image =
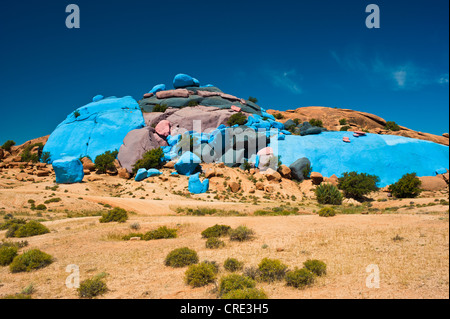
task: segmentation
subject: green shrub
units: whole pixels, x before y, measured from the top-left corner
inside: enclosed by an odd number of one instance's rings
[[[107,292],[108,290],[106,283],[99,277],[98,276],[93,278],[85,280],[80,283],[80,287],[77,289],[79,297],[82,298],[86,298],[91,299]]]
[[[258,267],[260,274],[260,279],[263,281],[268,282],[272,282],[274,281],[283,279],[286,273],[288,267],[280,261],[281,260],[264,258],[260,263]]]
[[[344,196],[348,198],[353,198],[357,200],[361,200],[366,195],[374,191],[378,190],[377,184],[379,181],[379,177],[374,175],[370,175],[365,173],[349,172],[343,173],[343,177],[339,178],[339,188],[344,191]]]
[[[323,122],[320,120],[315,119],[311,119],[309,122],[312,126],[321,127],[323,127]]]
[[[331,217],[336,215],[336,211],[331,207],[324,207],[318,211],[318,215],[321,217]]]
[[[307,164],[305,168],[304,168],[302,172],[303,176],[305,179],[309,179],[312,172],[312,168],[313,169],[311,165],[309,164]]]
[[[12,263],[13,259],[17,256],[17,251],[19,250],[15,247],[2,246],[1,248],[0,246],[0,266],[7,266]]]
[[[128,219],[128,215],[127,211],[121,208],[114,208],[108,212],[104,213],[103,214],[99,221],[102,223],[115,222],[124,223]]]
[[[6,299],[4,300],[9,299],[9,300],[16,299],[31,299],[33,298],[29,295],[23,294],[16,294],[12,295],[5,295],[7,296],[0,298],[2,299]]]
[[[42,143],[38,143],[30,145],[29,145],[22,151],[21,156],[21,161],[24,162],[31,162],[35,163],[39,162],[39,159],[42,153],[42,150],[44,146]],[[31,153],[31,150],[35,147],[36,147],[37,145],[38,149],[37,153]]]
[[[339,122],[340,125],[346,125],[347,124],[347,120],[344,118],[342,119],[340,119]]]
[[[217,249],[225,246],[225,242],[215,237],[211,237],[207,239],[206,244],[205,243],[206,248],[213,249]]]
[[[17,144],[12,140],[7,140],[2,146],[1,148],[9,152],[11,151],[11,147]]]
[[[217,273],[217,268],[212,263],[203,262],[197,265],[191,265],[187,270],[185,275],[187,284],[193,287],[201,287],[215,281]]]
[[[12,273],[24,272],[28,272],[45,267],[49,265],[53,262],[53,257],[37,249],[33,249],[27,251],[20,255],[15,257],[12,262],[9,266]]]
[[[293,287],[302,289],[313,284],[315,279],[314,273],[309,270],[305,268],[301,268],[303,269],[296,269],[287,273],[285,278],[288,286],[292,286]]]
[[[245,276],[246,276],[254,280],[259,280],[260,276],[260,270],[257,268],[259,267],[249,266],[251,267],[246,267],[243,272]]]
[[[156,104],[153,108],[152,112],[160,112],[164,113],[167,109],[167,106],[163,104],[162,105],[158,104]]]
[[[45,234],[50,232],[50,231],[47,227],[36,221],[32,220],[27,223],[26,224],[21,226],[15,231],[14,236],[18,238],[29,237]]]
[[[401,198],[414,198],[418,196],[421,192],[420,185],[421,187],[421,182],[419,178],[417,178],[416,173],[409,173],[404,175],[395,183],[389,186],[388,190],[391,192],[394,197]]]
[[[347,131],[352,127],[348,126],[344,126],[340,128],[340,131]]]
[[[114,162],[118,154],[117,150],[113,151],[107,151],[104,153],[97,156],[96,157],[94,162],[95,164],[95,168],[98,172],[102,174],[106,173],[107,170],[115,170],[115,167]]]
[[[46,205],[42,204],[37,205],[34,209],[37,210],[45,210],[47,209]]]
[[[189,101],[187,106],[192,107],[198,106],[199,104],[199,102],[194,100],[190,100],[192,101]]]
[[[241,241],[239,242],[247,241],[253,239],[254,235],[254,231],[251,229],[250,229],[245,226],[240,226],[235,229],[233,229],[229,231],[230,239],[232,241]]]
[[[220,295],[223,295],[233,290],[243,289],[248,288],[254,288],[256,284],[257,283],[253,280],[251,278],[236,274],[230,274],[230,275],[223,277],[220,281],[219,287],[219,291]]]
[[[385,125],[385,129],[388,130],[395,131],[399,131],[400,129],[400,127],[396,122],[392,121],[387,121]]]
[[[247,118],[243,113],[239,112],[237,113],[232,115],[227,122],[227,123],[230,127],[236,125],[236,124],[240,125],[244,125],[247,121]]]
[[[147,241],[150,240],[166,239],[171,238],[176,238],[177,236],[177,229],[170,229],[165,226],[162,226],[155,230],[150,231],[145,234],[144,234],[142,239]]]
[[[44,163],[48,163],[46,164],[50,163],[51,157],[51,153],[49,152],[43,152],[41,155],[41,162]]]
[[[190,249],[186,247],[176,249],[170,252],[166,258],[165,260],[165,264],[166,266],[170,266],[175,268],[182,267],[194,264],[197,264],[199,260],[197,253],[193,250]]]
[[[16,218],[8,220],[7,221],[1,224],[0,225],[0,230],[6,230],[10,228],[11,226],[16,225],[22,225],[26,224],[26,220],[22,219],[14,219]]]
[[[231,230],[231,227],[227,225],[216,225],[218,224],[215,225],[210,227],[204,230],[201,234],[203,238],[207,238],[227,236],[228,235],[230,230]]]
[[[233,290],[223,295],[222,295],[221,299],[238,299],[242,300],[249,299],[266,299],[268,298],[265,292],[262,290],[255,288],[243,288],[245,289],[241,289]]]
[[[258,101],[258,99],[254,97],[249,96],[251,97],[248,98],[248,102],[249,101],[253,103],[257,103]]]
[[[44,201],[44,204],[55,203],[62,201],[61,198],[50,198],[52,199],[47,199],[49,200]]]
[[[275,119],[279,119],[278,120],[285,118],[284,117],[281,113],[278,113],[274,114]]]
[[[336,186],[333,185],[328,183],[323,183],[316,187],[315,192],[316,198],[319,204],[322,204],[327,205],[325,204],[334,205],[341,205],[342,203],[343,196]]]
[[[125,235],[122,237],[122,241],[123,240],[127,241],[131,239],[131,238],[138,237],[142,240],[143,240],[144,236],[144,234],[140,233],[132,233]]]
[[[228,271],[233,272],[241,270],[243,267],[244,262],[241,262],[234,258],[227,258],[224,263],[224,268]]]
[[[322,261],[318,260],[308,260],[303,263],[304,267],[315,274],[315,275],[320,276],[326,274],[326,270],[327,268],[326,264]]]
[[[162,148],[159,147],[146,152],[143,156],[141,160],[140,158],[134,165],[132,171],[135,175],[140,168],[151,169],[151,168],[160,169],[164,163],[163,158],[164,158],[164,154]]]

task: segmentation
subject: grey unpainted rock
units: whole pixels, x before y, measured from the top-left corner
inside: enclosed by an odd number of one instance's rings
[[[307,166],[311,167],[311,163],[309,159],[305,157],[304,157],[297,160],[288,167],[291,169],[291,174],[292,178],[299,181],[303,181],[305,178],[303,174],[303,172],[307,167]]]

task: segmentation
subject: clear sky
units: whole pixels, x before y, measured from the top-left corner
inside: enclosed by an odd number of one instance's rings
[[[202,84],[214,84],[225,92],[244,98],[257,97],[262,108],[284,110],[307,106],[324,106],[346,108],[372,113],[415,130],[439,134],[449,132],[449,0],[334,0],[252,1],[248,0],[206,1],[99,0],[37,1],[26,0],[4,2],[0,11],[0,145],[9,138],[19,143],[48,134],[76,108],[88,103],[96,94],[121,96],[130,95],[138,100],[156,84],[163,83],[170,87],[174,74],[187,73],[199,79]],[[365,24],[367,4],[376,3],[381,9],[381,29],[368,29]],[[66,29],[66,5],[77,4],[82,12],[80,29]]]

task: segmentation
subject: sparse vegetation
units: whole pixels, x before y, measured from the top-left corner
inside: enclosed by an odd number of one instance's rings
[[[115,170],[115,167],[114,162],[118,154],[117,150],[113,151],[107,151],[104,153],[97,156],[96,157],[94,162],[95,164],[95,168],[98,172],[102,174],[107,173],[105,172],[109,170],[111,171]]]
[[[235,229],[230,230],[229,234],[230,236],[230,240],[233,241],[238,241],[242,242],[245,241],[252,240],[254,236],[254,232],[253,230],[248,228],[245,226],[240,226]]]
[[[387,121],[385,125],[385,129],[387,130],[394,131],[400,131],[400,127],[396,122],[392,121]]]
[[[231,227],[227,225],[216,225],[210,227],[204,230],[201,234],[203,238],[223,237],[228,235],[230,230],[231,230]]]
[[[321,217],[331,217],[336,215],[336,211],[331,207],[323,207],[318,211],[318,215]]]
[[[389,186],[388,190],[391,192],[394,197],[401,198],[414,198],[420,195],[421,191],[420,186],[421,186],[421,182],[419,178],[417,178],[416,173],[409,173],[404,175],[395,183]]]
[[[93,278],[85,280],[80,283],[80,287],[77,290],[80,298],[84,298],[91,299],[101,295],[105,294],[108,290],[106,283],[103,281],[101,276],[96,276]]]
[[[341,126],[340,131],[348,131],[351,127],[347,125],[342,127]]]
[[[128,219],[128,215],[127,211],[121,208],[115,208],[103,214],[99,221],[102,223],[116,222],[123,223]]]
[[[291,286],[295,288],[302,289],[313,284],[315,279],[314,273],[309,270],[305,268],[301,268],[303,269],[296,269],[287,273],[285,278],[288,286]]]
[[[246,289],[241,289],[233,290],[223,295],[222,295],[221,299],[237,299],[241,300],[252,299],[268,299],[267,295],[263,290],[255,288],[244,288]]]
[[[310,122],[309,123],[313,126],[319,127],[323,127],[323,122],[320,120],[316,119],[312,119],[308,121]]]
[[[277,113],[275,114],[274,115],[275,119],[280,120],[284,118],[284,117],[281,113]]]
[[[267,282],[271,282],[283,279],[286,273],[288,267],[279,260],[278,259],[274,259],[264,258],[260,263],[258,267],[259,272],[261,280]]]
[[[219,291],[220,295],[223,295],[231,291],[241,289],[249,288],[253,288],[256,286],[256,282],[252,279],[248,277],[236,274],[230,274],[230,275],[223,277],[220,281],[219,287]]]
[[[211,237],[207,239],[206,244],[205,243],[206,248],[213,249],[217,249],[225,246],[225,242],[216,237]]]
[[[156,104],[153,108],[152,112],[160,112],[164,113],[167,109],[167,106],[163,104],[162,105],[158,104]]]
[[[164,154],[163,149],[159,147],[146,152],[143,156],[142,159],[138,160],[133,167],[132,173],[133,172],[134,176],[140,168],[151,169],[151,168],[160,169],[164,163],[163,158],[164,158]]]
[[[176,249],[169,253],[165,260],[165,265],[168,266],[176,268],[180,267],[189,266],[187,265],[197,264],[199,260],[197,253],[193,250],[186,247]]]
[[[0,249],[0,266],[7,266],[11,264],[13,260],[17,255],[17,251],[18,251],[17,247],[11,246],[1,246]]]
[[[11,147],[15,145],[16,145],[15,141],[11,140],[7,140],[1,147],[3,149],[9,152],[11,151]]]
[[[250,96],[248,99],[248,101],[252,102],[253,103],[257,103],[258,101],[258,99],[254,97]]]
[[[49,265],[54,261],[52,256],[41,251],[37,249],[33,249],[27,251],[20,255],[15,257],[12,262],[9,266],[12,273],[24,272],[28,272],[45,267]]]
[[[237,113],[232,115],[227,122],[227,123],[230,127],[236,125],[243,125],[247,122],[247,118],[243,113],[239,112]]]
[[[315,192],[316,198],[319,204],[341,205],[343,197],[341,193],[336,186],[333,185],[328,183],[322,183],[322,184],[316,187]]]
[[[347,124],[347,120],[344,118],[342,119],[340,119],[339,122],[340,125],[346,125]]]
[[[309,259],[303,263],[304,267],[316,275],[319,276],[325,275],[326,273],[327,266],[326,265],[323,261],[317,260],[316,259],[312,260]]]
[[[203,262],[197,265],[190,265],[185,274],[187,284],[193,287],[201,287],[206,285],[215,281],[218,269],[211,263]]]
[[[177,236],[177,229],[172,229],[165,227],[167,226],[162,226],[155,230],[150,231],[143,235],[142,239],[147,241],[150,240],[166,239],[171,238],[176,238]]]
[[[32,220],[21,226],[12,234],[14,235],[10,237],[15,237],[20,238],[36,236],[44,234],[51,232],[50,231],[47,227],[36,221]]]
[[[227,271],[234,272],[241,270],[243,267],[244,262],[241,262],[234,258],[227,258],[224,263],[224,267]]]

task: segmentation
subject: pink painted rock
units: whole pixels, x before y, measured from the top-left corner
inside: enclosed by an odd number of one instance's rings
[[[224,93],[219,92],[219,96],[225,99],[232,101],[239,101],[242,100],[232,95]]]
[[[153,93],[147,93],[143,95],[143,98],[149,98],[153,96]]]
[[[127,169],[131,174],[133,166],[138,160],[142,158],[143,154],[148,151],[161,146],[162,141],[166,143],[162,138],[157,135],[154,128],[150,127],[144,127],[144,128],[133,130],[128,133],[124,139],[122,145],[119,150],[118,157],[121,166]]]
[[[232,105],[231,108],[231,110],[238,112],[242,111],[241,110],[241,108],[234,105]]]
[[[198,96],[206,98],[207,97],[220,96],[219,92],[214,92],[198,90],[197,93]]]
[[[176,97],[183,98],[188,98],[191,92],[186,89],[175,89],[177,90],[160,91],[156,93],[156,97],[159,99],[163,99]]]
[[[258,151],[257,155],[261,156],[264,155],[273,155],[274,153],[273,154],[273,149],[270,147],[266,147],[264,148],[259,151]]]
[[[155,126],[155,130],[158,135],[165,138],[170,135],[171,129],[171,125],[170,121],[166,120],[162,120]]]

